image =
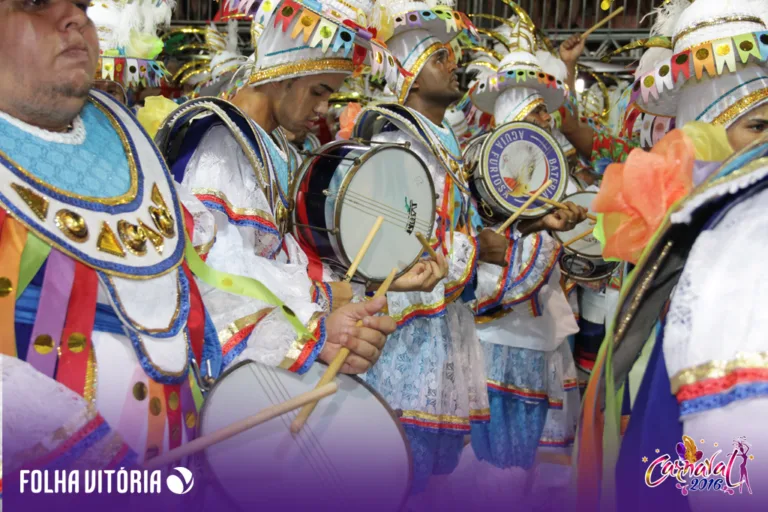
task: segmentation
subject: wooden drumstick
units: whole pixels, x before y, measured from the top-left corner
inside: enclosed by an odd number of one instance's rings
[[[546,204],[557,207],[557,208],[565,210],[570,209],[563,203],[559,202],[543,197],[539,197],[538,200]],[[597,216],[587,213],[587,218],[594,221],[597,221]]]
[[[623,6],[617,9],[611,13],[605,18],[596,24],[591,28],[582,34],[581,37],[582,40],[587,38],[592,33],[600,28],[607,23],[613,18],[625,10]]]
[[[575,237],[563,244],[564,247],[568,247],[574,243],[585,238],[593,233],[594,229],[594,228],[587,231],[576,237]]]
[[[379,216],[372,227],[357,254],[346,273],[344,280],[344,282],[350,282],[354,276],[357,269],[373,241],[376,234],[382,225],[384,220],[384,216]]]
[[[497,234],[503,234],[508,227],[519,218],[526,209],[541,196],[552,183],[551,178],[541,186],[537,191],[533,193],[525,203],[519,208],[517,212],[510,216],[496,231]]]
[[[319,382],[317,386],[318,388],[333,381],[339,372],[350,352],[348,348],[342,347],[329,365]],[[304,406],[292,423],[290,429],[293,434],[297,434],[303,427],[317,404],[317,400]],[[396,275],[400,271],[394,267],[388,276],[375,293],[374,299],[385,295],[392,283]],[[362,319],[355,324],[358,328],[363,325]]]
[[[436,261],[438,260],[437,254],[431,246],[423,234],[418,231],[415,235],[419,241],[423,246],[425,250],[430,256],[430,257]]]
[[[309,403],[315,403],[321,399],[337,392],[338,386],[335,382],[330,382],[313,390],[267,408],[254,415],[234,423],[202,437],[193,440],[188,443],[148,461],[144,464],[144,468],[148,470],[158,469],[171,463],[198,452],[266,422],[270,420],[299,408]]]

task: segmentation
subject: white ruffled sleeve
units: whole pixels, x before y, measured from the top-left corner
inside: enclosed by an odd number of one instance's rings
[[[477,299],[476,313],[480,316],[499,308],[506,310],[530,303],[530,307],[519,308],[519,311],[536,318],[542,314],[542,306],[539,295],[543,287],[547,284],[561,253],[561,247],[552,236],[544,231],[523,237],[515,234],[510,227],[505,234],[511,241],[506,255],[507,267],[480,262],[478,269],[478,283],[475,295]]]
[[[216,125],[206,133],[189,162],[181,187],[195,195],[193,202],[188,196],[184,203],[195,219],[196,227],[194,244],[209,266],[217,270],[258,280],[282,300],[285,304],[315,336],[316,340],[301,340],[283,314],[267,303],[229,293],[198,282],[205,306],[218,332],[223,348],[225,366],[245,358],[301,372],[307,369],[319,354],[325,339],[323,305],[313,300],[317,288],[307,274],[307,257],[290,234],[281,238],[274,221],[274,213],[254,170],[240,147],[224,126]]]
[[[733,440],[744,435],[756,452],[768,445],[768,348],[768,270],[764,260],[768,250],[768,191],[763,191],[733,208],[714,229],[702,232],[694,244],[671,302],[664,333],[664,354],[673,392],[678,400],[684,433],[696,440],[704,439],[711,450],[710,442],[718,442],[725,452],[731,452]],[[753,491],[768,485],[768,458],[757,455],[747,466]],[[711,500],[721,498],[722,493],[691,493],[693,510],[708,510],[715,504]],[[755,497],[749,495],[745,494],[726,497],[730,509],[736,498],[741,502],[735,505],[741,510],[751,510]],[[738,479],[742,459],[738,456],[734,473]],[[706,494],[706,500],[701,499],[695,494]],[[743,496],[754,499],[750,503]]]

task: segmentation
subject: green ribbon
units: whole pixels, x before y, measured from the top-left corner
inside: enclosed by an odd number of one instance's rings
[[[40,269],[50,254],[51,246],[46,243],[30,232],[28,232],[26,243],[23,250],[20,262],[18,284],[16,291],[17,300],[23,293],[34,277]]]
[[[295,329],[300,338],[317,340],[299,320],[294,312],[289,308],[262,283],[254,278],[239,276],[216,270],[205,263],[196,252],[187,234],[186,238],[185,257],[191,271],[201,280],[210,286],[226,292],[252,298],[279,308],[285,317]]]

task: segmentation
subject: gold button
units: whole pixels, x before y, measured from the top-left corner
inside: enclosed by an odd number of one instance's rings
[[[133,387],[133,395],[136,400],[142,401],[146,398],[147,394],[147,386],[142,382],[137,382]]]
[[[186,426],[191,429],[195,427],[196,425],[196,417],[195,413],[189,411],[186,415],[185,422]]]
[[[179,405],[179,397],[177,393],[175,392],[171,392],[168,398],[168,404],[169,408],[173,411],[177,410]]]
[[[155,446],[151,446],[146,450],[145,455],[145,461],[147,461],[155,457],[159,454],[159,449]]]
[[[729,44],[725,44],[718,47],[717,50],[718,55],[723,56],[730,54],[731,50],[731,48]]]
[[[749,52],[754,48],[754,44],[752,42],[748,41],[742,41],[739,46],[742,51]]]
[[[652,76],[646,76],[644,79],[644,84],[646,88],[653,86],[653,85],[655,82],[654,77]]]
[[[150,401],[150,411],[152,415],[157,416],[162,412],[162,406],[159,398],[157,397],[153,397]]]
[[[170,437],[171,441],[176,442],[180,441],[180,428],[176,426],[174,426],[171,430]]]
[[[74,353],[81,353],[84,349],[87,341],[85,336],[81,333],[74,332],[70,335],[67,342],[69,350]]]
[[[0,277],[0,297],[5,297],[9,295],[13,290],[13,285],[10,279],[4,277]]]
[[[704,60],[708,58],[710,54],[709,50],[705,48],[700,48],[696,53],[695,55],[698,60]]]
[[[49,353],[53,350],[53,340],[50,336],[46,334],[42,334],[37,336],[34,342],[34,347],[37,352],[42,355],[45,355]]]

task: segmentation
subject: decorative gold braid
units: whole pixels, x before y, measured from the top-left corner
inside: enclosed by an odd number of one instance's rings
[[[764,88],[756,91],[744,97],[729,107],[715,118],[712,122],[712,124],[726,126],[732,121],[753,108],[754,104],[764,99],[768,98],[768,88]]]
[[[258,85],[259,83],[283,76],[288,77],[299,73],[312,72],[347,72],[352,73],[356,67],[351,60],[338,58],[329,58],[327,59],[306,61],[292,62],[271,67],[254,72],[249,79],[249,85]]]

